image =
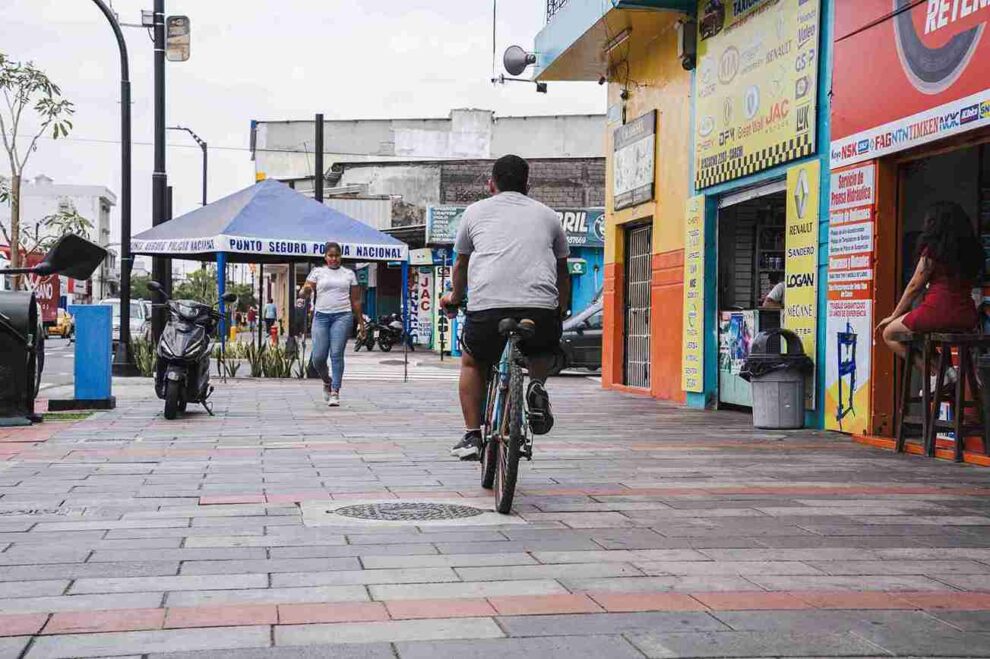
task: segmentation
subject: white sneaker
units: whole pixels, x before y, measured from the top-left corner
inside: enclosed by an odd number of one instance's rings
[[[338,392],[330,392],[327,403],[328,407],[340,407],[340,398]]]
[[[325,402],[329,402],[331,395],[331,390],[329,386],[324,384],[323,389],[323,397]]]

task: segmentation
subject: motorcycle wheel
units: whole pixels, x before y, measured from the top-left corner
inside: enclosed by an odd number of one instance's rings
[[[181,389],[179,381],[169,380],[166,384],[166,390],[164,414],[165,419],[170,420],[175,419],[180,409],[180,399]]]
[[[390,352],[392,348],[392,343],[388,340],[383,338],[379,338],[378,343],[380,349],[384,352]]]

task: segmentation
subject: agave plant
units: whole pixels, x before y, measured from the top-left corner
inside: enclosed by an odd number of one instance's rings
[[[295,361],[295,357],[290,355],[281,347],[277,346],[269,349],[265,351],[262,360],[262,372],[265,377],[274,378],[288,378],[292,376],[292,366]]]
[[[155,366],[156,356],[154,347],[150,341],[139,339],[133,339],[132,344],[135,362],[138,369],[142,376],[149,377],[153,375]]]
[[[246,346],[244,357],[248,363],[251,377],[261,377],[263,374],[263,362],[265,350],[264,343],[260,347],[252,343]]]

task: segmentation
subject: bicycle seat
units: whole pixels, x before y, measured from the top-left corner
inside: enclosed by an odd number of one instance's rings
[[[535,334],[536,326],[533,320],[525,319],[517,321],[513,318],[506,318],[500,321],[498,328],[500,335],[507,336],[514,334],[518,334],[521,338],[530,338]]]

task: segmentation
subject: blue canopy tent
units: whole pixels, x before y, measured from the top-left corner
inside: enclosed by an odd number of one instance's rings
[[[402,267],[402,307],[404,323],[408,324],[408,249],[406,244],[294,190],[280,181],[266,180],[134,236],[131,241],[132,254],[204,261],[216,261],[218,268],[218,289],[221,299],[225,288],[226,263],[279,263],[322,260],[326,241],[334,241],[341,245],[343,259],[354,262],[400,262]],[[225,310],[221,300],[221,315],[225,318]]]

